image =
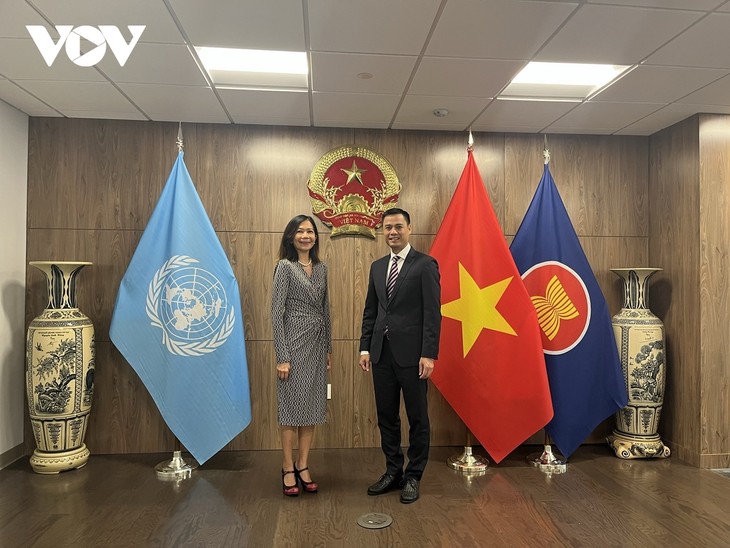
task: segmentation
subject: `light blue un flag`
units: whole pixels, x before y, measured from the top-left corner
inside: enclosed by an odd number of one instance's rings
[[[251,409],[244,333],[238,285],[231,266],[195,189],[180,152],[156,206],[121,283],[111,321],[110,338],[142,380],[155,402],[168,427],[200,464],[204,463],[235,437],[251,422]]]

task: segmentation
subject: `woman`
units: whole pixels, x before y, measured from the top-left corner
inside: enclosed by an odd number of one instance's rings
[[[327,267],[318,258],[319,245],[317,228],[312,217],[299,214],[288,222],[281,240],[278,262],[275,269],[272,296],[272,312],[273,334],[276,357],[278,416],[283,454],[282,477],[283,493],[288,496],[298,496],[300,482],[305,492],[316,493],[319,487],[312,479],[308,467],[308,459],[314,433],[314,425],[326,422],[327,371],[331,368],[331,330],[327,281]],[[298,458],[295,463],[293,452],[295,438],[298,443]]]

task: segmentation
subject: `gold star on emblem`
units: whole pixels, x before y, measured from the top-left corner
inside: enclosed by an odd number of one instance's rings
[[[501,298],[511,281],[512,277],[507,278],[485,287],[481,289],[463,265],[459,262],[459,276],[460,298],[442,305],[441,310],[443,316],[457,320],[462,323],[462,332],[463,352],[464,358],[472,348],[483,329],[488,329],[512,335],[517,334],[496,307]]]
[[[353,159],[352,167],[349,170],[344,168],[340,169],[348,175],[346,183],[350,183],[355,178],[363,185],[362,175],[366,170],[358,168],[358,167]]]

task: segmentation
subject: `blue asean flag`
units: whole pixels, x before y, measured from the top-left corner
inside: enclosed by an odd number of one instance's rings
[[[113,312],[110,329],[110,338],[142,380],[169,428],[201,465],[234,438],[251,422],[251,409],[244,333],[238,285],[231,266],[195,189],[180,152],[156,206],[121,283]]]
[[[568,458],[600,423],[627,404],[627,393],[607,304],[582,248],[549,170],[547,165],[532,201],[510,247],[515,262],[538,314],[555,417],[546,425],[546,430],[563,455]]]

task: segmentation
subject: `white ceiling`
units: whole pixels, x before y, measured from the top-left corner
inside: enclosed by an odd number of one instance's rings
[[[0,0],[0,99],[32,116],[336,127],[548,133],[649,135],[697,112],[730,113],[730,0],[259,0]],[[192,45],[307,51],[311,70],[307,93],[214,89],[199,68]],[[584,103],[514,102],[493,99],[530,60],[538,61],[627,64],[638,67]],[[147,27],[123,68],[110,52],[93,68],[73,65],[63,48],[51,67],[47,66],[25,25],[46,25],[56,41],[55,25],[117,25],[129,41],[128,24]],[[450,114],[439,119],[433,109],[447,109]],[[359,73],[372,73],[371,79],[357,78]]]

